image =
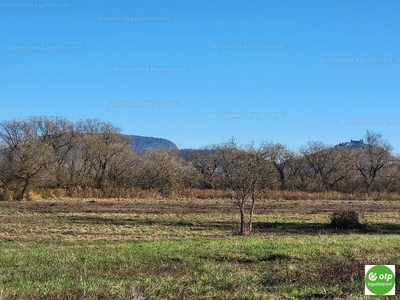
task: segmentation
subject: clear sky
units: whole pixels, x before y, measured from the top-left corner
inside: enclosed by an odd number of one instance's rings
[[[123,133],[168,138],[180,148],[195,148],[215,143],[225,142],[233,136],[242,143],[265,140],[282,143],[295,150],[310,141],[319,141],[332,145],[352,139],[361,139],[367,130],[381,133],[400,153],[400,59],[400,1],[382,0],[311,0],[307,1],[285,0],[158,0],[134,1],[130,0],[64,1],[55,2],[0,2],[0,121],[34,115],[59,116],[75,120],[81,118],[98,118],[118,125]]]

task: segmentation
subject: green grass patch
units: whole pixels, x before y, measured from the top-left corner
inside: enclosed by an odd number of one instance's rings
[[[400,264],[400,237],[393,235],[382,236],[366,235],[346,235],[348,236],[256,237],[232,237],[201,241],[183,240],[160,242],[136,242],[108,245],[105,241],[86,244],[67,242],[52,243],[48,242],[2,242],[0,260],[0,299],[25,298],[37,299],[78,298],[95,299],[104,298],[131,299],[133,294],[142,299],[243,299],[300,298],[309,299],[325,297],[345,297],[362,298],[364,291],[363,281],[364,265],[368,263],[381,264]]]

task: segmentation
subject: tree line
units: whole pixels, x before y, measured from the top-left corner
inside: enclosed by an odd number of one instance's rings
[[[186,186],[183,174],[189,173],[188,168],[176,152],[160,151],[149,151],[142,155],[137,155],[132,148],[132,140],[127,136],[121,134],[119,128],[113,124],[96,119],[88,119],[72,122],[64,118],[52,117],[31,117],[27,119],[16,119],[0,123],[0,185],[1,193],[11,195],[13,199],[23,200],[30,189],[45,188],[55,189],[60,188],[70,189],[75,187],[108,190],[126,188],[138,188],[146,190],[153,189],[163,193]]]
[[[116,188],[138,188],[146,190],[152,189],[164,193],[177,189],[195,188],[200,189],[229,189],[234,190],[239,183],[245,186],[257,186],[257,190],[262,189],[297,190],[312,192],[327,191],[338,191],[347,193],[362,192],[369,193],[375,191],[398,192],[400,188],[400,159],[391,154],[392,148],[388,142],[382,139],[382,134],[366,131],[363,147],[348,149],[340,147],[331,147],[320,142],[310,142],[295,152],[280,143],[264,142],[259,145],[251,144],[243,146],[233,139],[225,143],[184,151],[150,150],[141,155],[136,154],[132,148],[132,142],[128,137],[121,134],[119,128],[113,124],[96,119],[89,119],[72,122],[64,118],[46,117],[32,117],[27,119],[16,119],[0,123],[0,188],[13,192],[16,199],[23,199],[29,188],[69,188],[74,187],[103,189]]]
[[[257,146],[253,143],[243,146],[233,139],[228,142],[196,149],[183,151],[151,150],[139,155],[134,152],[131,140],[122,134],[116,125],[96,119],[86,119],[74,122],[58,117],[32,117],[25,119],[17,119],[0,122],[0,194],[5,198],[20,200],[25,199],[29,190],[40,188],[54,189],[89,188],[111,191],[134,188],[145,190],[153,190],[165,195],[175,190],[192,189],[211,189],[232,191],[240,211],[241,221],[240,231],[244,232],[246,208],[249,216],[249,227],[250,231],[255,202],[264,189],[277,190],[318,192],[325,191],[337,191],[347,193],[396,192],[400,191],[400,158],[392,155],[392,147],[380,134],[367,131],[362,147],[351,149],[340,147],[331,147],[320,142],[310,142],[296,152],[279,143],[264,142]]]

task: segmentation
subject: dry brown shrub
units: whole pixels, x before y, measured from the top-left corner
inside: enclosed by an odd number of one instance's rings
[[[13,201],[14,199],[14,195],[12,191],[3,189],[4,190],[0,190],[0,201]]]
[[[203,189],[202,189],[183,189],[185,190],[175,191],[170,194],[170,198],[174,198],[195,199],[229,199],[233,197],[234,195],[232,191],[226,190]]]
[[[352,210],[348,211],[335,211],[331,216],[331,220],[330,227],[334,228],[345,229],[355,229],[364,228],[363,224],[360,223],[359,218],[359,214],[356,212]]]
[[[26,200],[29,201],[38,201],[44,199],[41,196],[33,191],[28,191],[28,193],[26,195]]]

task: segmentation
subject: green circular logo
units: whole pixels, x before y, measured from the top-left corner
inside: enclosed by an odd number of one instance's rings
[[[376,265],[378,266],[373,266],[366,272],[365,279],[365,284],[367,289],[372,293],[376,295],[385,295],[389,293],[394,287],[395,283],[395,276],[393,271],[388,267],[384,265]]]

